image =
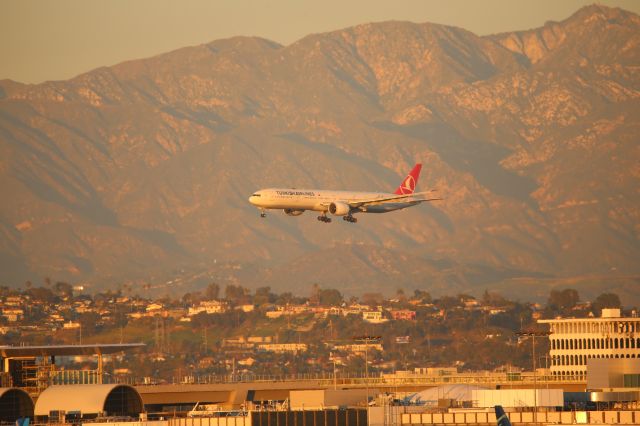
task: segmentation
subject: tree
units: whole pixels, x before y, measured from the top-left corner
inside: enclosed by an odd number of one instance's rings
[[[267,303],[271,303],[275,302],[276,298],[275,294],[271,293],[271,289],[268,285],[264,287],[260,287],[256,289],[253,301],[254,304],[259,306]]]
[[[249,298],[248,299],[249,290],[245,288],[240,285],[235,285],[231,284],[226,286],[225,291],[225,298],[230,302],[235,305],[242,304],[248,302]]]
[[[460,299],[456,297],[450,296],[442,296],[442,297],[436,300],[435,303],[436,306],[442,309],[450,309],[455,307],[462,306],[462,303]]]
[[[383,295],[380,293],[364,293],[361,298],[363,303],[370,306],[375,306],[379,305],[383,303],[384,299]]]
[[[557,290],[552,290],[549,297],[548,301],[548,305],[557,309],[564,310],[570,309],[576,306],[580,299],[577,290],[573,289],[565,289],[561,291]]]
[[[57,298],[49,288],[41,287],[33,287],[26,291],[26,294],[30,295],[35,301],[39,301],[49,303],[54,303]]]
[[[319,298],[319,303],[324,306],[338,306],[342,304],[343,300],[343,296],[338,290],[334,289],[321,289],[318,296]]]
[[[95,312],[86,312],[79,315],[78,320],[82,328],[83,335],[89,336],[93,335],[97,330],[97,328],[101,321],[101,318],[99,314]]]
[[[601,314],[601,310],[605,308],[621,308],[621,303],[620,299],[618,295],[614,293],[602,293],[596,298],[592,304],[592,311],[594,314],[599,316]]]
[[[54,290],[56,294],[63,298],[71,297],[73,294],[73,288],[69,283],[59,281],[55,283]]]
[[[457,296],[460,301],[464,303],[465,302],[469,301],[476,300],[475,297],[465,293],[461,293],[457,295]]]
[[[218,284],[214,282],[211,282],[207,287],[205,291],[205,296],[207,300],[214,300],[218,299],[220,290],[220,288]]]
[[[286,292],[279,294],[277,298],[275,303],[279,305],[287,305],[293,303],[294,297],[292,293],[290,292]]]
[[[314,305],[318,305],[320,303],[319,301],[319,297],[320,287],[318,283],[313,283],[311,291],[311,295],[309,299],[310,304]]]
[[[490,292],[486,289],[482,297],[482,304],[485,306],[499,307],[504,306],[508,304],[508,302],[503,296],[496,292]]]
[[[186,304],[194,304],[202,300],[202,294],[199,292],[188,292],[184,294],[182,298],[182,302]]]
[[[432,298],[429,292],[422,290],[416,289],[415,291],[414,289],[414,294],[413,298],[420,301],[422,303],[430,303],[432,302]]]

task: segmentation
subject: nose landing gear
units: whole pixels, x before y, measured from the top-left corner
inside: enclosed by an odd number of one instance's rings
[[[266,214],[264,210],[261,210],[260,216],[261,218],[265,218],[266,216]]]

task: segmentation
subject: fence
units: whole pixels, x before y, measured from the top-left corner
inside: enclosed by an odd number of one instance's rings
[[[512,424],[622,424],[635,425],[640,424],[640,411],[569,411],[565,412],[513,412],[508,414]],[[463,424],[474,425],[496,425],[496,417],[494,412],[458,412],[454,413],[425,413],[401,414],[401,425],[459,425]]]
[[[503,384],[533,385],[542,386],[546,384],[586,384],[586,375],[569,376],[547,375],[535,375],[531,373],[521,373],[517,375],[506,373],[473,373],[446,375],[434,375],[384,376],[366,377],[362,374],[346,375],[335,375],[328,373],[319,374],[283,375],[213,375],[172,377],[170,384],[231,384],[236,383],[283,382],[312,381],[322,387],[337,386],[370,387],[374,386],[431,385],[436,386],[446,384],[484,384],[488,385]],[[154,385],[159,383],[149,378],[129,378],[116,380],[120,382],[133,385]]]

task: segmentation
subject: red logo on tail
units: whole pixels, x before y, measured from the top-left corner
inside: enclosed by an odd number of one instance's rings
[[[415,190],[420,173],[421,169],[421,163],[417,163],[411,171],[406,177],[403,181],[401,185],[395,190],[394,194],[401,195],[405,195],[412,194]]]

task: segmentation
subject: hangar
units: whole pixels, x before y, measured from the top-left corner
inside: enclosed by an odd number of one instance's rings
[[[76,413],[79,417],[88,418],[100,416],[124,416],[138,418],[143,411],[142,397],[132,386],[119,384],[91,384],[87,385],[54,385],[49,387],[40,394],[35,405],[35,417],[49,417],[52,412]]]
[[[18,418],[25,417],[33,418],[34,412],[34,403],[28,393],[20,389],[14,388],[0,388],[0,422],[15,422]]]

